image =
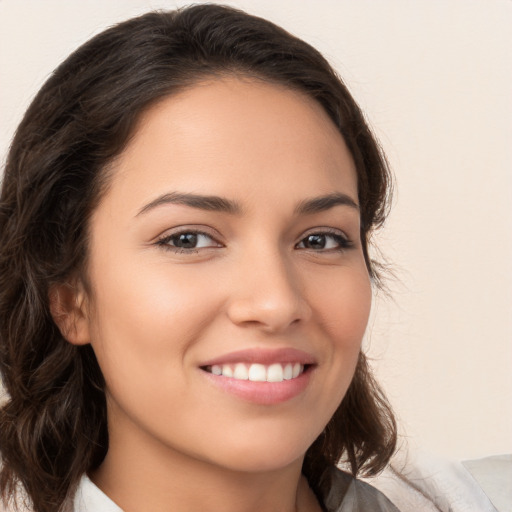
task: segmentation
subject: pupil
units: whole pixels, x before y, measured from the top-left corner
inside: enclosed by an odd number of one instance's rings
[[[324,248],[325,246],[325,237],[322,235],[311,235],[309,236],[308,237],[308,244],[310,247],[317,248]]]
[[[185,233],[179,235],[178,243],[178,247],[179,246],[183,248],[194,248],[197,243],[197,235],[193,233]]]

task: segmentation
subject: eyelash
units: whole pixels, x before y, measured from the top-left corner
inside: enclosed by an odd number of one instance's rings
[[[210,234],[202,231],[191,229],[187,229],[164,236],[157,241],[156,244],[165,250],[169,250],[178,254],[187,254],[198,253],[201,248],[181,248],[170,245],[171,241],[185,234],[197,235],[202,235],[207,237],[218,244]],[[354,243],[345,235],[337,231],[326,229],[321,231],[312,232],[306,235],[296,246],[302,244],[308,237],[315,236],[319,236],[330,237],[338,244],[338,248],[321,249],[313,252],[342,252],[353,247]],[[210,246],[205,248],[215,248]]]

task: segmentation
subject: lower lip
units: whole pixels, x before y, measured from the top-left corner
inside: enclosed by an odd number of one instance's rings
[[[304,372],[297,377],[289,380],[284,380],[281,382],[257,382],[246,380],[241,380],[228,377],[220,376],[201,370],[205,377],[216,386],[220,387],[222,390],[246,401],[262,405],[271,405],[283,403],[301,394],[306,388],[309,382],[313,367],[308,367]]]

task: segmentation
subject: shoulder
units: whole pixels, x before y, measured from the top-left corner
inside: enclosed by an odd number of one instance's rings
[[[333,466],[328,471],[325,484],[326,493],[321,497],[327,512],[352,512],[370,510],[374,512],[400,512],[384,494],[368,483],[358,480]],[[124,512],[109,498],[84,474],[73,498],[65,512]]]
[[[477,510],[483,512],[496,512],[496,510],[509,510],[508,506],[503,508],[497,506],[498,501],[491,489],[486,489],[473,470],[460,462],[442,458],[421,452],[412,454],[408,453],[404,456],[395,458],[384,472],[379,475],[368,480],[371,485],[377,488],[393,501],[401,512],[415,512],[419,510],[427,512],[471,512]],[[504,472],[501,465],[498,470],[487,471],[486,475],[494,482],[503,481],[502,486],[506,486],[499,473]],[[509,465],[509,474],[512,474],[512,465]],[[501,494],[497,498],[504,498]]]
[[[335,467],[331,467],[326,476],[328,481],[323,483],[326,491],[322,498],[324,506],[328,512],[346,512],[370,510],[373,512],[399,512],[393,503],[380,491],[370,484],[357,479]]]

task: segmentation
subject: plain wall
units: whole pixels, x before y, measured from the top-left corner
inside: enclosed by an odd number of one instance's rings
[[[512,452],[512,106],[510,91],[512,80],[512,3],[508,0],[326,0],[314,1],[280,0],[224,0],[225,4],[234,5],[275,21],[320,49],[337,69],[365,111],[387,154],[397,181],[394,209],[385,230],[375,240],[391,263],[398,279],[389,283],[393,299],[377,296],[366,342],[374,361],[375,369],[399,416],[402,432],[415,447],[449,457],[462,459]],[[173,7],[186,2],[127,0],[0,0],[0,159],[4,161],[11,136],[31,98],[55,66],[78,45],[107,26],[152,8]]]

